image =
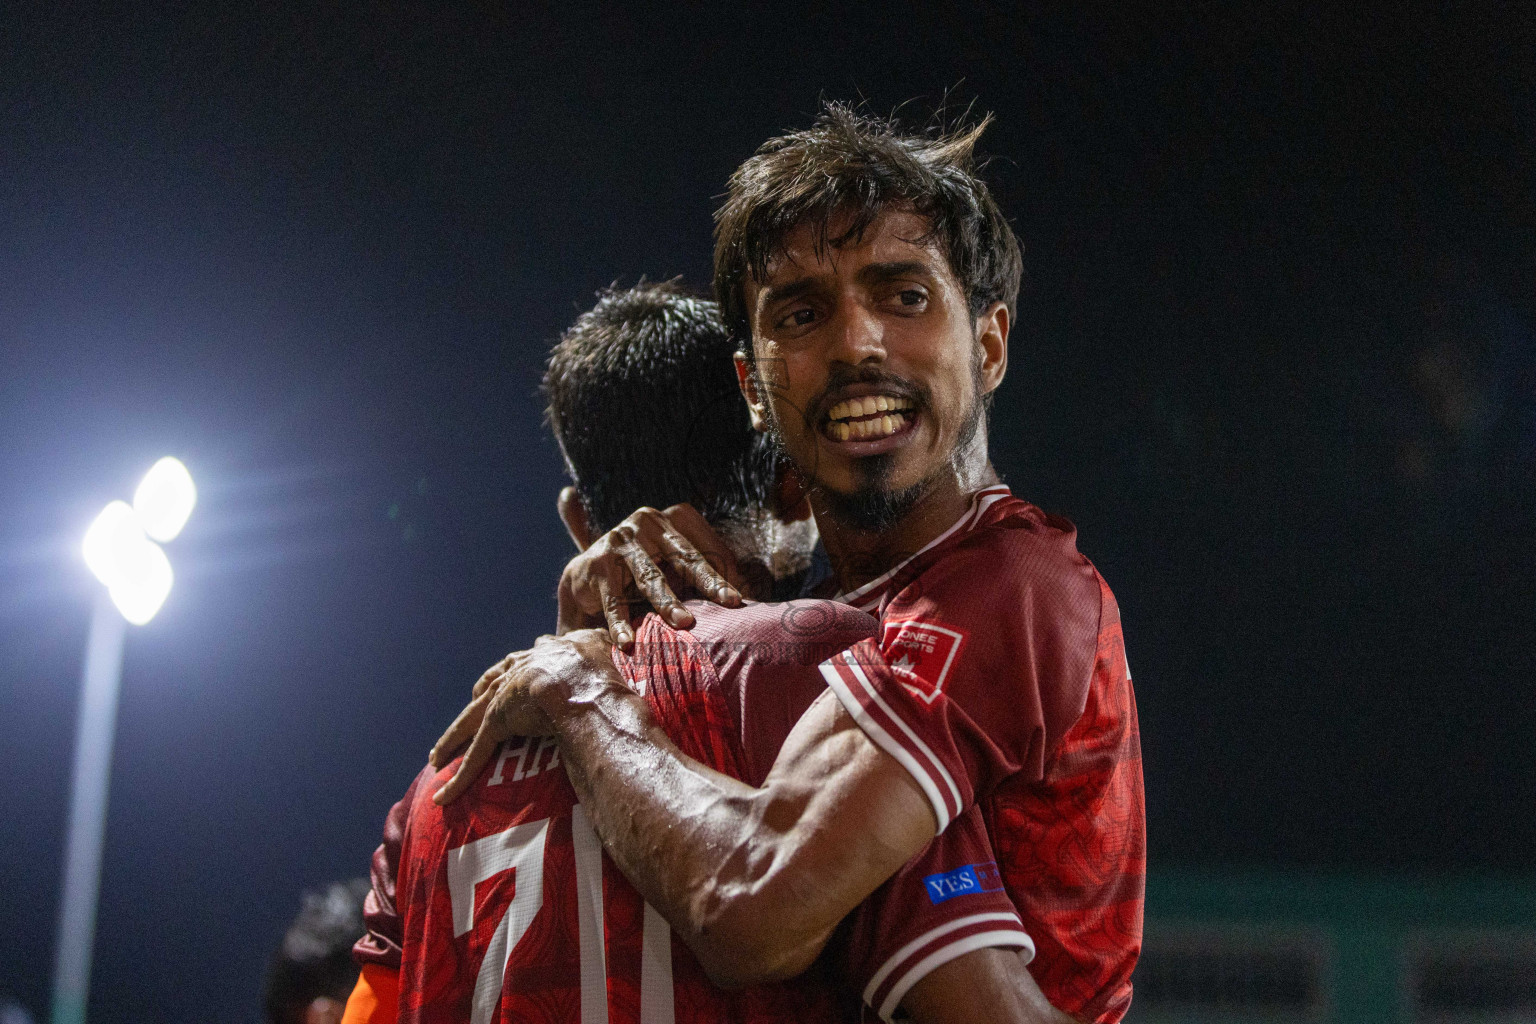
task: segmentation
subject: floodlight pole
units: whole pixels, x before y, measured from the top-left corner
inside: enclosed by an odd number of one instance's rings
[[[50,1024],[83,1024],[86,1015],[103,847],[109,773],[119,694],[126,623],[103,588],[98,594],[93,611],[84,667],[72,781],[72,788]]]

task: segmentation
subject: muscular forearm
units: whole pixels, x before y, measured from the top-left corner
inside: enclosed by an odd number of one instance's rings
[[[853,822],[857,843],[826,827],[827,808],[810,799],[794,799],[794,787],[781,778],[758,790],[684,756],[654,720],[646,703],[616,677],[587,682],[548,712],[561,738],[562,761],[582,803],[616,865],[685,940],[715,983],[730,987],[793,977],[815,960],[837,922],[905,857],[879,827]],[[978,1024],[1078,1024],[1048,1003],[1014,949],[975,950],[930,972],[902,1001],[914,1021],[966,1021]],[[831,863],[823,856],[828,847],[808,833],[832,836],[841,853]],[[884,859],[860,857],[861,844],[889,851]],[[819,748],[830,760],[842,760],[847,752],[823,743]],[[853,800],[878,815],[881,800]],[[848,790],[845,779],[828,778],[828,786]]]
[[[903,768],[872,744],[829,694],[818,700],[793,729],[764,785],[757,789],[722,775],[683,755],[653,720],[646,702],[627,688],[613,666],[588,664],[588,669],[542,692],[538,703],[559,736],[568,776],[616,864],[685,940],[718,984],[744,984],[791,977],[810,965],[839,921],[933,837],[935,822],[926,800]]]
[[[714,771],[682,754],[653,719],[644,700],[628,689],[616,673],[593,672],[555,699],[542,704],[561,740],[562,760],[581,801],[616,865],[687,943],[717,983],[743,984],[796,974],[812,961],[838,918],[797,912],[803,901],[779,902],[772,915],[755,914],[755,909],[772,900],[781,877],[773,868],[799,815],[768,790],[759,790]]]
[[[792,976],[811,963],[838,922],[934,837],[937,821],[932,806],[907,770],[872,743],[829,691],[817,699],[793,727],[762,787],[755,788],[725,777],[683,755],[653,720],[646,702],[629,690],[613,664],[607,635],[585,630],[562,638],[542,637],[532,650],[510,655],[483,679],[475,699],[438,741],[431,758],[438,768],[472,735],[457,772],[433,797],[441,805],[458,798],[486,765],[498,744],[512,735],[557,734],[569,777],[612,858],[690,946],[718,984],[743,984]]]

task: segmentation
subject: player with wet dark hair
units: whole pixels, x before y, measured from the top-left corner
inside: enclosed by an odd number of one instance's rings
[[[764,594],[797,591],[795,581],[808,565],[816,540],[807,509],[786,517],[773,515],[777,474],[773,447],[754,429],[740,400],[731,360],[735,346],[721,322],[716,305],[673,282],[642,283],[632,288],[605,290],[591,310],[583,313],[550,352],[542,385],[550,425],[573,482],[559,498],[559,513],[580,547],[608,532],[639,505],[665,507],[687,502],[675,515],[683,537],[699,544],[713,537],[706,520],[731,543],[738,584],[749,578]],[[691,562],[693,571],[713,574],[705,559]],[[622,601],[622,587],[608,591],[608,601]],[[714,586],[735,590],[722,578]]]
[[[828,593],[880,620],[880,633],[820,665],[829,689],[805,714],[762,787],[740,787],[705,774],[656,739],[645,709],[618,679],[605,650],[551,637],[476,688],[475,702],[438,745],[451,750],[486,714],[460,777],[471,775],[507,729],[540,727],[557,736],[579,793],[615,862],[682,935],[744,965],[794,962],[836,923],[839,909],[888,863],[898,862],[973,809],[983,814],[997,851],[1002,882],[1039,950],[1030,969],[1053,1006],[1096,1024],[1116,1024],[1127,1011],[1141,936],[1145,865],[1144,806],[1137,716],[1115,597],[1077,546],[1074,525],[1013,496],[990,464],[985,408],[1005,376],[1020,273],[1019,245],[976,171],[974,145],[984,126],[919,132],[831,103],[812,127],[768,141],[734,173],[716,222],[716,293],[739,344],[737,379],[755,428],[775,438],[811,505],[832,572]],[[577,556],[562,578],[563,628],[607,622],[621,648],[627,643],[621,608],[595,595],[629,581],[658,608],[675,601],[657,564],[685,565],[695,553],[649,541],[664,534],[666,517],[643,509],[616,528],[635,542]],[[875,858],[860,844],[875,826],[894,844]],[[818,899],[783,909],[811,890]]]
[[[1021,246],[984,180],[975,173],[975,146],[991,122],[990,116],[952,133],[914,134],[902,131],[896,123],[869,117],[847,104],[831,102],[812,127],[769,140],[731,175],[726,200],[716,215],[715,291],[726,326],[736,338],[751,338],[751,314],[744,285],[765,279],[769,262],[781,255],[789,233],[809,227],[813,250],[839,249],[862,238],[877,218],[891,206],[902,206],[923,219],[926,233],[915,241],[933,241],[941,250],[963,292],[973,317],[1000,301],[1014,317],[1022,269]]]
[[[787,964],[762,965],[748,973],[702,944],[686,948],[609,862],[564,773],[554,741],[522,738],[500,744],[491,769],[473,778],[465,799],[443,808],[432,799],[458,766],[425,769],[391,813],[374,863],[367,936],[356,948],[364,972],[348,1009],[348,1022],[488,1020],[690,1022],[829,1021],[856,1017],[859,992],[875,991],[893,1007],[905,1000],[919,1021],[1038,1021],[1050,1010],[1016,965],[1031,943],[1000,887],[981,816],[973,813],[903,863],[892,863],[836,915],[847,924],[825,960],[806,972],[831,935]],[[784,533],[777,515],[749,503],[773,491],[774,467],[734,401],[698,450],[628,438],[611,446],[641,461],[616,463],[604,437],[665,429],[680,388],[706,394],[722,368],[729,386],[729,342],[709,304],[668,285],[647,285],[608,293],[555,346],[544,381],[551,421],[574,481],[558,502],[577,547],[586,548],[604,503],[700,499],[737,554],[749,561],[768,548],[808,550],[815,533]],[[727,608],[698,603],[694,631],[682,634],[653,613],[641,620],[631,653],[619,656],[622,675],[662,726],[656,736],[695,763],[756,786],[762,782],[796,720],[824,688],[817,662],[874,634],[874,619],[833,601],[800,601]],[[762,596],[774,563],[764,560],[764,579],[743,576],[747,596]],[[874,851],[890,846],[875,827],[865,839]]]
[[[549,421],[593,533],[607,532],[635,509],[634,496],[642,491],[663,507],[687,500],[707,519],[721,519],[768,506],[773,474],[743,454],[761,450],[764,459],[769,457],[739,400],[730,360],[734,347],[713,303],[690,293],[676,282],[642,283],[633,288],[604,290],[593,308],[581,314],[550,352],[542,385]],[[645,429],[627,421],[625,430],[612,430],[614,407],[647,411]],[[679,440],[687,456],[679,457]]]

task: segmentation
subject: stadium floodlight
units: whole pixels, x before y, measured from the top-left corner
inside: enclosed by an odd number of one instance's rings
[[[172,589],[173,575],[169,559],[156,541],[169,541],[180,533],[196,503],[196,491],[189,472],[179,460],[167,457],[154,464],[137,488],[132,505],[119,499],[108,504],[87,529],[81,549],[86,565],[107,590],[96,602],[87,643],[74,763],[51,1019],[52,1024],[83,1024],[87,1002],[103,844],[109,771],[127,623],[144,626],[158,613]]]
[[[178,535],[195,507],[197,495],[190,473],[180,460],[167,456],[154,464],[136,489],[133,500],[133,512],[145,533],[156,541],[168,542]]]
[[[173,583],[173,572],[164,551],[148,537],[136,509],[119,500],[107,505],[88,529],[81,549],[87,565],[100,582],[104,584],[113,603],[126,620],[136,625],[145,625],[154,617],[168,596]]]

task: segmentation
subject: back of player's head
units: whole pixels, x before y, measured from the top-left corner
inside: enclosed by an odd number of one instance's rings
[[[715,293],[727,328],[746,342],[752,337],[743,288],[748,278],[763,280],[769,260],[779,252],[788,233],[805,223],[815,227],[817,248],[856,242],[886,207],[909,208],[929,221],[931,232],[967,296],[973,318],[1000,300],[1014,316],[1022,269],[1020,244],[984,181],[976,173],[973,148],[991,119],[950,131],[909,132],[895,120],[870,117],[843,103],[828,102],[812,127],[768,140],[731,175],[724,205],[716,212]],[[830,233],[833,220],[845,216],[836,235]]]
[[[551,351],[543,381],[548,418],[594,535],[608,530],[642,505],[660,508],[683,501],[692,504],[710,521],[717,522],[767,505],[773,486],[773,463],[768,448],[752,428],[738,390],[732,361],[733,345],[714,303],[691,294],[675,282],[642,283],[630,289],[605,289],[592,309],[580,315]]]
[[[361,908],[369,886],[365,879],[355,879],[348,882],[332,882],[324,892],[305,892],[301,911],[287,931],[281,945],[270,963],[264,998],[265,1020],[270,1024],[301,1024],[315,1002],[324,1000],[337,1019],[357,979],[358,969],[351,956],[352,946],[366,931]]]

